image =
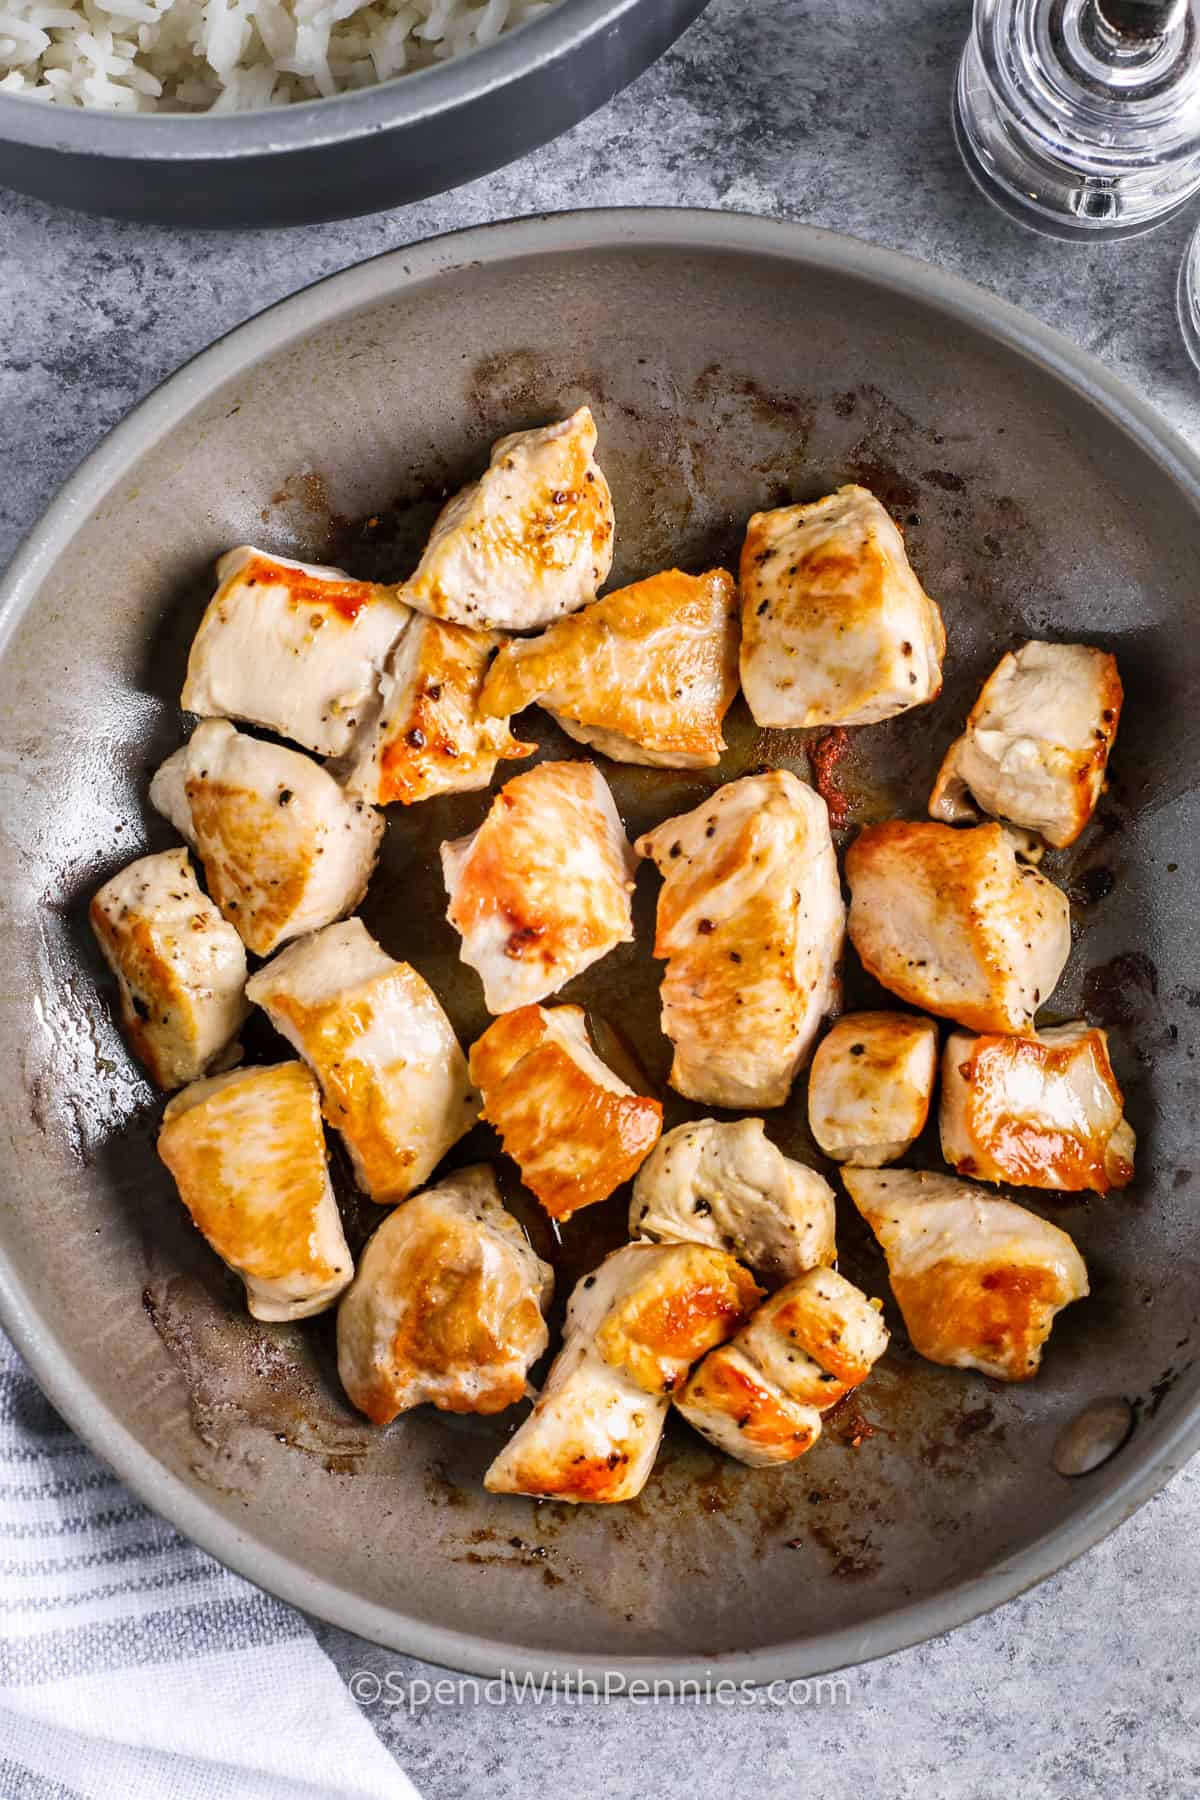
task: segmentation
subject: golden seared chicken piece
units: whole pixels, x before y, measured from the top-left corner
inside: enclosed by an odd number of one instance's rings
[[[837,1009],[845,914],[825,803],[812,789],[785,770],[728,782],[692,812],[667,821],[637,841],[639,854],[653,859],[665,879],[658,905],[655,955],[668,961],[661,988],[663,1029],[675,1048],[670,1084],[690,1100],[734,1108],[773,1107],[785,1103],[794,1077],[811,1049],[822,1018]]]
[[[887,1259],[891,1285],[914,1348],[931,1361],[955,1367],[974,1368],[1001,1380],[1025,1380],[1036,1372],[1057,1311],[1090,1292],[1086,1267],[1069,1235],[1020,1206],[955,1177],[897,1169],[879,1171],[847,1166],[841,1173],[848,1193],[880,1242]]]
[[[808,1103],[810,1131],[821,1150],[835,1161],[877,1167],[899,1159],[925,1127],[936,1077],[938,1032],[932,1020],[898,1012],[872,1011],[847,1015],[838,1020],[816,1049],[809,1078]]]
[[[742,606],[741,684],[754,719],[761,726],[803,727],[871,724],[935,699],[941,690],[945,634],[939,608],[923,589],[909,563],[902,536],[881,503],[863,487],[846,486],[816,502],[753,515],[749,523],[740,563]]]
[[[844,867],[851,892],[848,933],[865,967],[881,984],[909,1003],[978,1031],[1023,1032],[1031,1029],[1037,1008],[1049,1000],[1070,952],[1069,904],[1064,893],[1034,868],[1020,864],[1010,837],[998,823],[962,830],[928,822],[890,821],[865,828],[848,850]]]
[[[186,850],[176,849],[138,859],[104,884],[90,902],[89,918],[100,947],[118,982],[121,1023],[131,1048],[156,1084],[170,1090],[200,1077],[230,1044],[249,1011],[245,998],[246,960],[242,942],[198,886]]]
[[[738,688],[738,616],[736,588],[731,576],[720,568],[698,577],[671,570],[610,594],[556,624],[539,638],[510,641],[498,654],[484,686],[480,709],[504,717],[536,702],[545,707],[569,735],[617,761],[678,768],[715,766],[725,746],[720,726]]]
[[[385,824],[381,814],[345,794],[330,774],[302,753],[242,734],[224,720],[202,721],[186,744],[163,764],[151,782],[150,800],[197,850],[211,897],[251,951],[265,957],[283,943],[353,911],[366,892]]]
[[[681,1125],[663,1136],[637,1174],[629,1212],[629,1235],[658,1241],[708,1244],[734,1255],[768,1285],[786,1281],[808,1269],[835,1261],[835,1196],[820,1174],[787,1157],[768,1139],[761,1119],[742,1119],[723,1123],[709,1119]]]
[[[354,1271],[328,1174],[317,1083],[299,1061],[270,1066],[239,1069],[194,1083],[175,1096],[165,1110],[157,1147],[195,1224],[215,1252],[245,1282],[248,1308],[253,1317],[272,1323],[297,1319],[327,1310],[348,1285]]]
[[[474,1125],[480,1107],[455,1033],[435,994],[415,969],[386,955],[357,917],[313,933],[280,953],[253,977],[246,992],[316,1073],[322,1088],[326,1121],[343,1134],[360,1188],[377,1201],[389,1203],[403,1199],[427,1179],[446,1152]]]
[[[944,1051],[940,1126],[943,1157],[962,1175],[1051,1190],[1105,1192],[1111,1187],[1124,1188],[1132,1180],[1136,1137],[1123,1116],[1123,1097],[1111,1067],[1105,1032],[1078,1021],[1026,1037],[950,1035]]]
[[[365,735],[345,781],[347,791],[371,804],[412,803],[440,794],[487,788],[500,759],[529,757],[537,747],[514,739],[506,717],[485,716],[480,703],[489,658],[501,639],[497,634],[477,631],[418,615],[403,633],[381,678],[382,707]]]
[[[228,552],[217,564],[218,586],[193,641],[180,705],[204,717],[225,717],[263,726],[322,755],[343,756],[375,703],[380,673],[390,650],[412,616],[394,589],[353,580],[339,569],[303,564],[243,546]]]
[[[1103,791],[1108,757],[1118,726],[1124,693],[1114,656],[1085,645],[1030,641],[1002,658],[971,709],[964,732],[947,751],[930,799],[930,815],[950,823],[977,820],[983,812],[1036,832],[1053,846],[1072,844],[1087,824]]]
[[[600,1059],[590,1044],[583,1009],[565,1005],[551,1008],[531,1005],[499,1017],[471,1048],[469,1074],[483,1096],[483,1117],[497,1129],[507,1154],[518,1164],[523,1181],[552,1218],[566,1218],[579,1209],[603,1200],[635,1173],[656,1142],[661,1131],[662,1107],[658,1101],[639,1096]]]
[[[560,423],[503,437],[493,448],[489,467],[479,481],[467,487],[444,506],[416,570],[402,591],[404,600],[423,613],[475,628],[528,630],[551,622],[591,601],[611,570],[614,523],[611,493],[594,456],[598,434],[590,409],[585,406]]]
[[[543,763],[509,781],[496,796],[482,826],[469,837],[441,845],[443,872],[450,903],[447,916],[462,938],[461,959],[481,975],[488,1011],[500,1014],[543,999],[633,935],[631,900],[636,864],[608,786],[595,766],[580,762]]]
[[[568,1302],[563,1341],[532,1412],[488,1469],[483,1484],[492,1492],[528,1494],[575,1502],[618,1502],[634,1498],[643,1488],[658,1450],[670,1397],[697,1358],[732,1334],[752,1310],[761,1293],[746,1272],[722,1252],[700,1246],[631,1244],[610,1254],[597,1270],[577,1284]]]
[[[814,1268],[794,1279],[763,1303],[732,1340],[710,1352],[691,1374],[676,1400],[679,1411],[714,1445],[747,1465],[761,1467],[790,1463],[809,1450],[821,1434],[821,1415],[864,1381],[886,1349],[890,1337],[881,1317],[881,1307],[831,1268]]]
[[[524,1397],[527,1371],[547,1347],[548,1334],[543,1315],[553,1293],[553,1271],[534,1253],[518,1221],[503,1207],[493,1169],[483,1164],[455,1172],[392,1211],[368,1241],[352,1285],[338,1309],[338,1372],[351,1402],[380,1426],[423,1402],[450,1412],[495,1414]]]

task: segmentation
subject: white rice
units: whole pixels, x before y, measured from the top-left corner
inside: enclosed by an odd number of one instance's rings
[[[244,110],[325,96],[378,83],[490,43],[503,32],[549,9],[556,0],[104,0],[0,0],[0,93],[17,93],[63,104],[132,112],[187,112]]]

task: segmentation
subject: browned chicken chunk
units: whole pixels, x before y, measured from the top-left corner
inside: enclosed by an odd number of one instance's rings
[[[485,1165],[457,1171],[392,1211],[371,1237],[338,1314],[338,1368],[350,1400],[377,1424],[386,1425],[400,1413],[427,1402],[445,1411],[492,1414],[522,1398],[528,1370],[547,1347],[548,1334],[543,1315],[553,1290],[552,1270],[534,1254],[519,1224],[502,1205],[493,1171]]]
[[[1022,1032],[1031,1028],[1038,1007],[1050,999],[1070,952],[1069,904],[1064,893],[1034,868],[1019,864],[1011,839],[998,823],[962,830],[927,822],[892,821],[865,828],[847,852],[845,870],[851,893],[848,933],[866,969],[883,985],[910,1004],[979,1031]]]

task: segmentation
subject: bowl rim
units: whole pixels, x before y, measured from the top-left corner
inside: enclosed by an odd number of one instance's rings
[[[560,0],[545,13],[523,22],[487,45],[365,88],[281,105],[230,112],[121,114],[96,108],[68,107],[27,94],[0,92],[0,140],[48,151],[144,161],[222,161],[251,155],[268,156],[354,141],[391,127],[427,125],[522,78],[551,68],[643,8],[648,0]]]
[[[320,326],[461,269],[582,251],[699,251],[775,257],[795,267],[856,278],[934,308],[1016,351],[1113,418],[1200,509],[1200,455],[1133,390],[1061,334],[978,286],[904,254],[812,226],[750,215],[697,209],[619,208],[543,214],[475,226],[388,252],[321,279],[237,326],[170,376],[101,440],[28,533],[0,586],[0,650],[68,543],[123,474],[217,387]],[[1069,1519],[982,1574],[859,1623],[812,1637],[716,1654],[562,1655],[535,1643],[509,1642],[422,1621],[347,1592],[306,1569],[218,1511],[207,1497],[159,1462],[95,1395],[68,1347],[52,1338],[0,1241],[0,1319],[54,1407],[135,1493],[198,1545],[245,1578],[305,1611],[387,1648],[474,1675],[599,1680],[614,1670],[631,1679],[676,1683],[715,1679],[762,1683],[821,1675],[901,1650],[967,1622],[1025,1591],[1078,1557],[1135,1512],[1200,1448],[1200,1392],[1181,1405],[1176,1417],[1087,1477],[1094,1498]]]

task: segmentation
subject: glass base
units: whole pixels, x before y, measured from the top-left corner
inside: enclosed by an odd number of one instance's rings
[[[1189,8],[1160,39],[1121,38],[1109,28],[1093,0],[976,0],[973,28],[960,64],[955,92],[955,134],[967,168],[984,193],[1014,219],[1042,233],[1076,241],[1100,241],[1138,235],[1167,219],[1200,190],[1200,69],[1195,16]]]
[[[1180,266],[1177,290],[1177,308],[1180,327],[1185,345],[1196,367],[1200,371],[1200,230],[1190,240]]]
[[[1040,201],[1032,176],[1025,187],[1018,186],[1010,170],[1001,171],[993,154],[975,139],[975,121],[964,118],[959,79],[952,98],[952,125],[956,146],[969,176],[982,195],[1017,224],[1036,233],[1066,241],[1095,243],[1143,236],[1179,212],[1193,196],[1191,190],[1150,216],[1121,219],[1102,216],[1101,203],[1093,200],[1093,215],[1082,219],[1074,206],[1060,212]]]

